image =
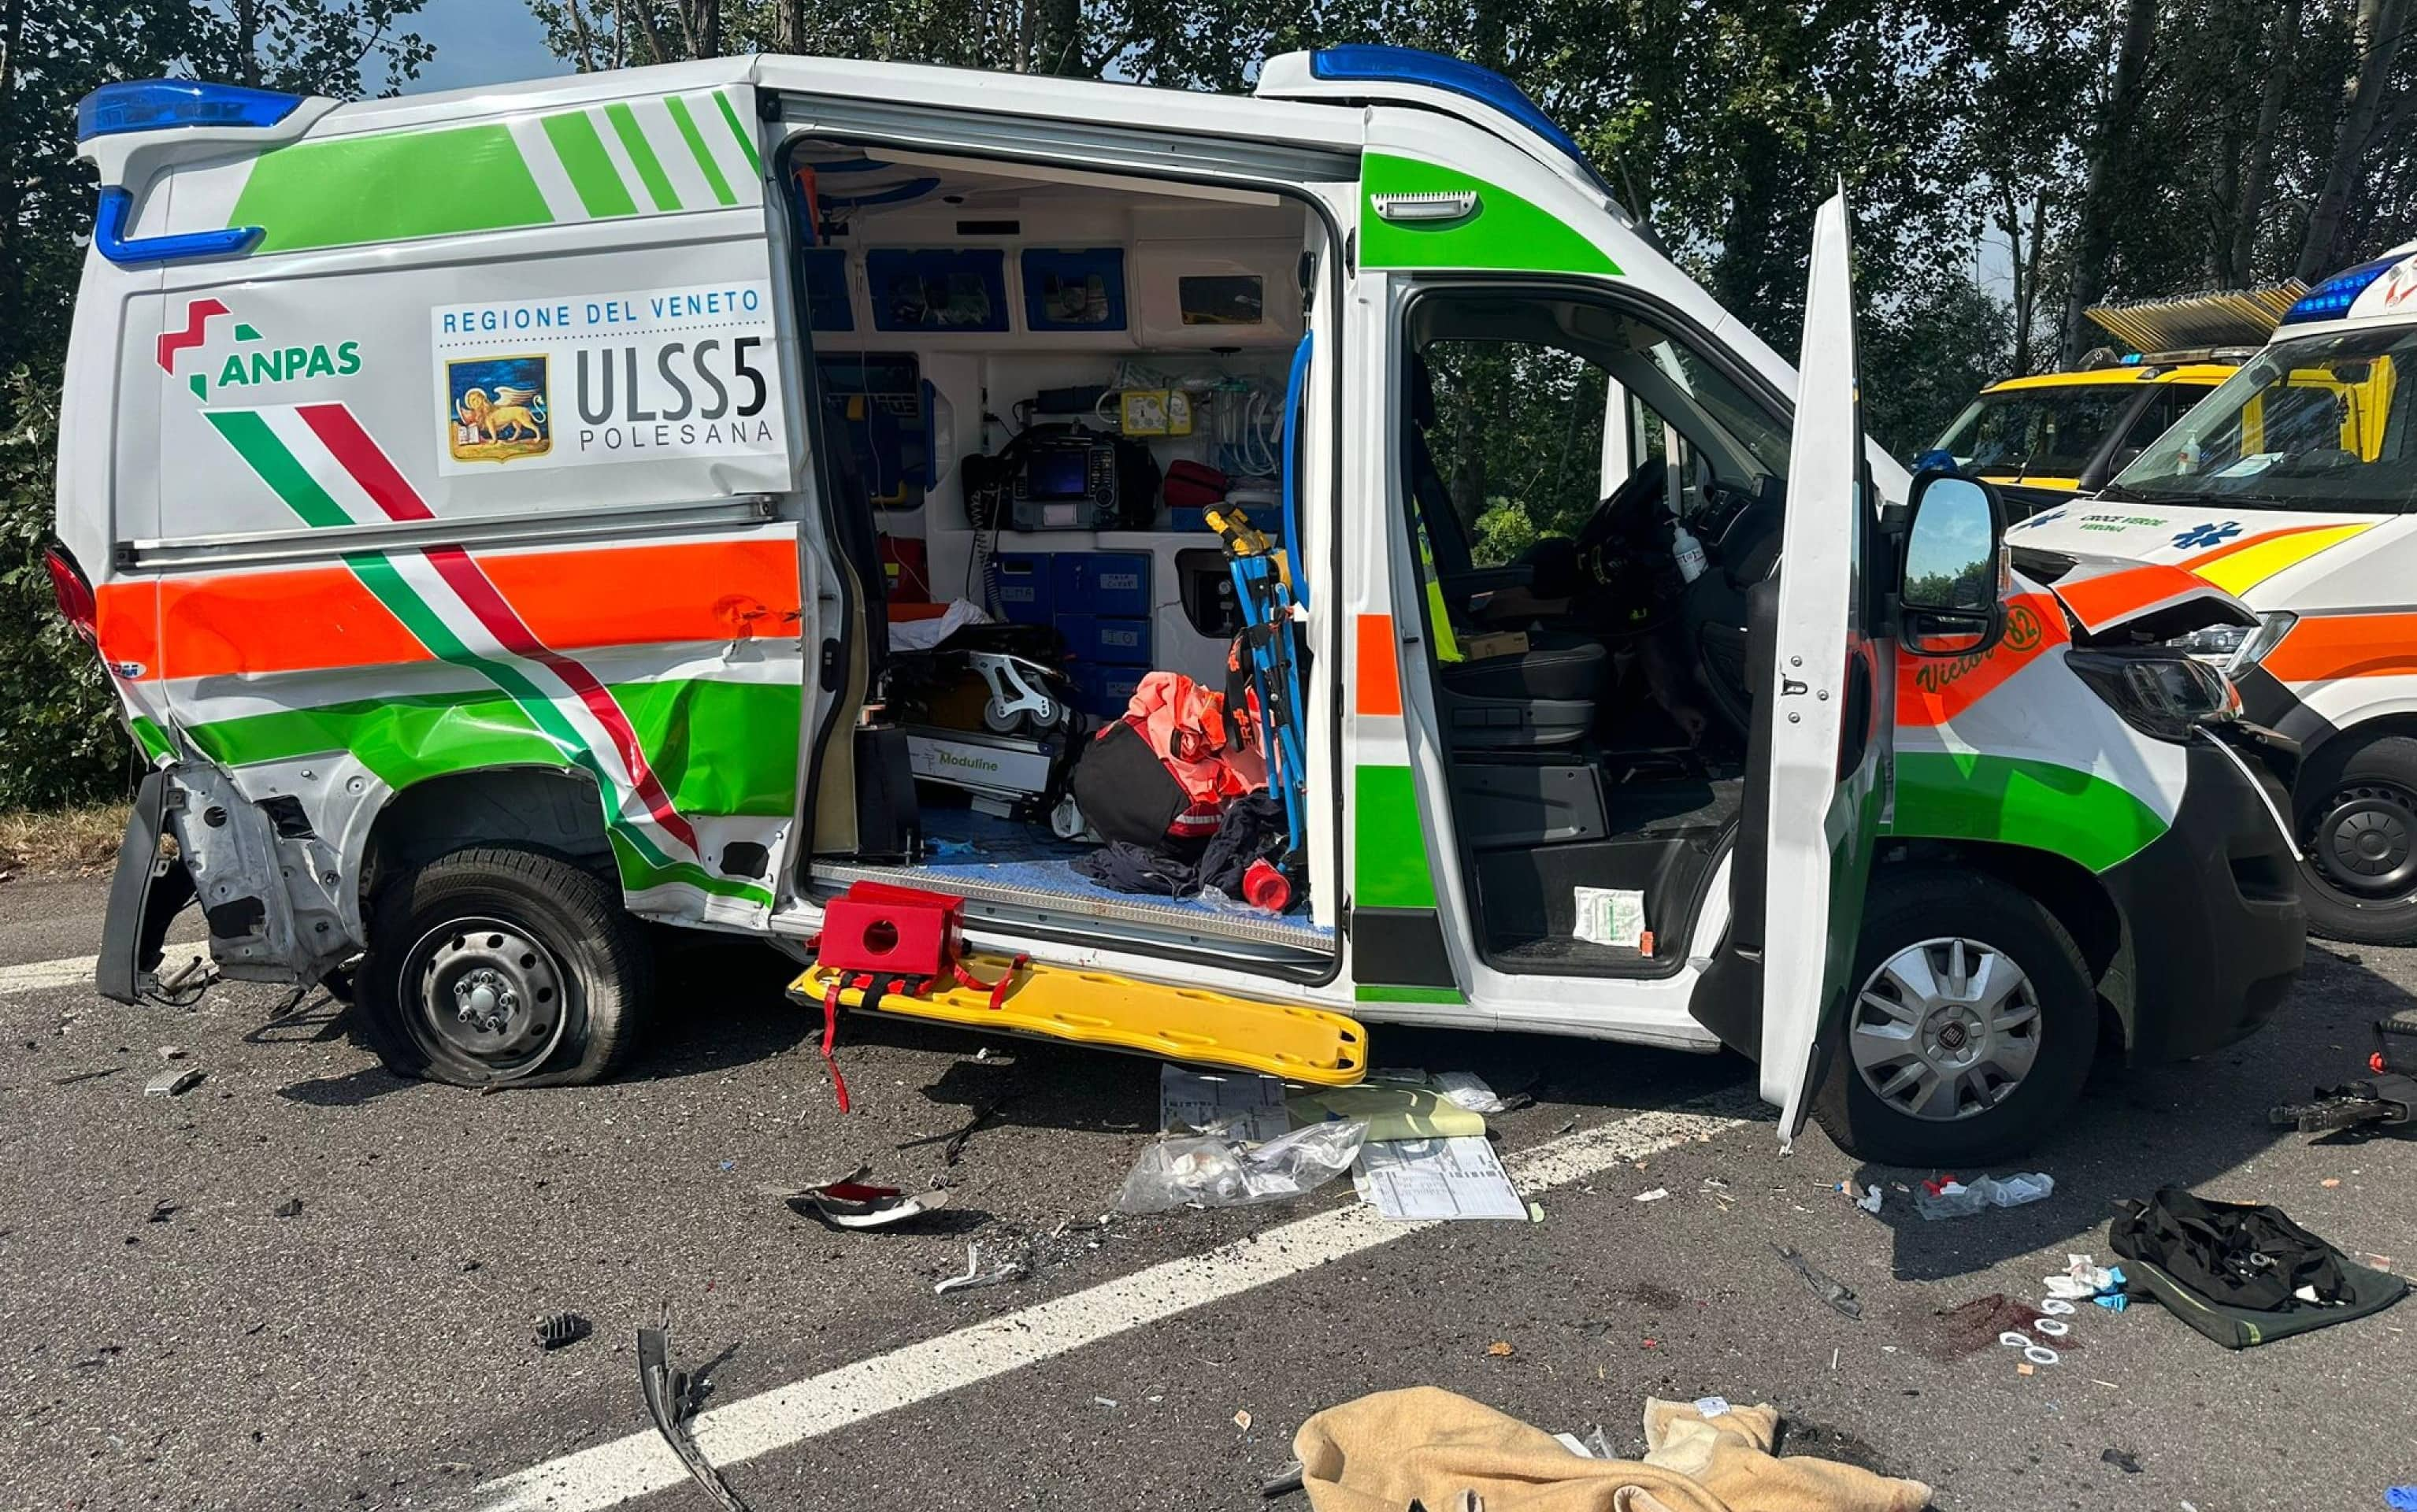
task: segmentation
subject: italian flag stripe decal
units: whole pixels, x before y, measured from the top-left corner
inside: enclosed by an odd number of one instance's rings
[[[570,762],[593,775],[606,797],[616,842],[654,872],[676,871],[677,880],[700,885],[722,883],[690,863],[701,854],[698,839],[650,767],[628,714],[589,668],[542,643],[470,553],[456,545],[347,553],[346,567],[433,656],[477,673],[511,699]],[[205,411],[205,416],[272,491],[313,527],[433,520],[434,514],[343,403],[319,404]]]

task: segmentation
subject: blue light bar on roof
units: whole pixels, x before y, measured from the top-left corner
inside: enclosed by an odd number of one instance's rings
[[[1311,76],[1321,81],[1381,83],[1421,85],[1453,93],[1490,106],[1540,136],[1572,159],[1599,187],[1603,182],[1577,142],[1555,123],[1511,80],[1487,68],[1452,57],[1414,49],[1380,44],[1342,44],[1312,53]]]
[[[2292,324],[2337,319],[2346,316],[2360,295],[2390,269],[2405,259],[2393,254],[2344,271],[2323,280],[2292,305],[2278,324]]]
[[[305,97],[242,86],[179,80],[146,80],[108,84],[84,97],[77,108],[77,138],[81,142],[102,136],[189,127],[251,128],[263,129],[276,126],[302,103]]]

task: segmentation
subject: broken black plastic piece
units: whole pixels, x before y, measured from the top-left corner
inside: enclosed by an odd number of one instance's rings
[[[1854,1293],[1832,1278],[1812,1266],[1797,1250],[1774,1243],[1772,1247],[1783,1261],[1800,1276],[1813,1292],[1831,1307],[1848,1318],[1861,1321],[1862,1308]]]
[[[303,1210],[303,1204],[299,1197],[292,1197],[273,1208],[273,1215],[284,1219],[300,1216]]]
[[[657,1429],[693,1477],[725,1512],[750,1512],[746,1503],[731,1489],[695,1444],[685,1423],[693,1383],[684,1373],[675,1371],[669,1363],[667,1332],[662,1328],[638,1328],[636,1347],[643,1399]]]
[[[541,1320],[536,1330],[535,1341],[540,1347],[549,1352],[570,1346],[588,1338],[594,1329],[590,1321],[576,1313],[565,1311]]]

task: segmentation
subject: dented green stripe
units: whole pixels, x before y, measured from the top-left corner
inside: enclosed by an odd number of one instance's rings
[[[341,751],[350,753],[390,787],[398,790],[452,772],[517,765],[560,766],[566,758],[560,737],[542,732],[523,704],[490,688],[448,694],[404,695],[236,718],[192,727],[187,733],[198,749],[225,765],[237,766]],[[793,812],[801,696],[796,686],[721,682],[706,679],[665,679],[616,685],[609,690],[630,718],[647,762],[683,814],[784,817]]]
[[[2087,772],[2042,761],[1973,753],[1902,750],[1896,755],[1895,816],[1883,831],[1892,837],[1978,839],[2061,854],[2094,872],[2106,871],[2164,834],[2169,826],[2155,811],[2122,786]]]
[[[174,756],[174,746],[163,728],[147,716],[136,715],[129,718],[129,729],[148,763],[155,764]]]

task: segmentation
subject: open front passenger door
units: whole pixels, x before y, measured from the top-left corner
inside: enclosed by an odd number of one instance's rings
[[[1801,1127],[1834,1040],[1856,943],[1881,805],[1881,779],[1889,735],[1887,645],[1875,638],[1879,530],[1864,466],[1845,194],[1841,191],[1818,211],[1813,244],[1779,571],[1754,592],[1750,673],[1758,691],[1751,735],[1748,805],[1736,859],[1731,953],[1760,964],[1758,1036],[1750,1021],[1750,971],[1727,975],[1738,988],[1723,1011],[1719,969],[1696,995],[1696,1016],[1758,1061],[1760,1096],[1780,1108],[1783,1148]]]

